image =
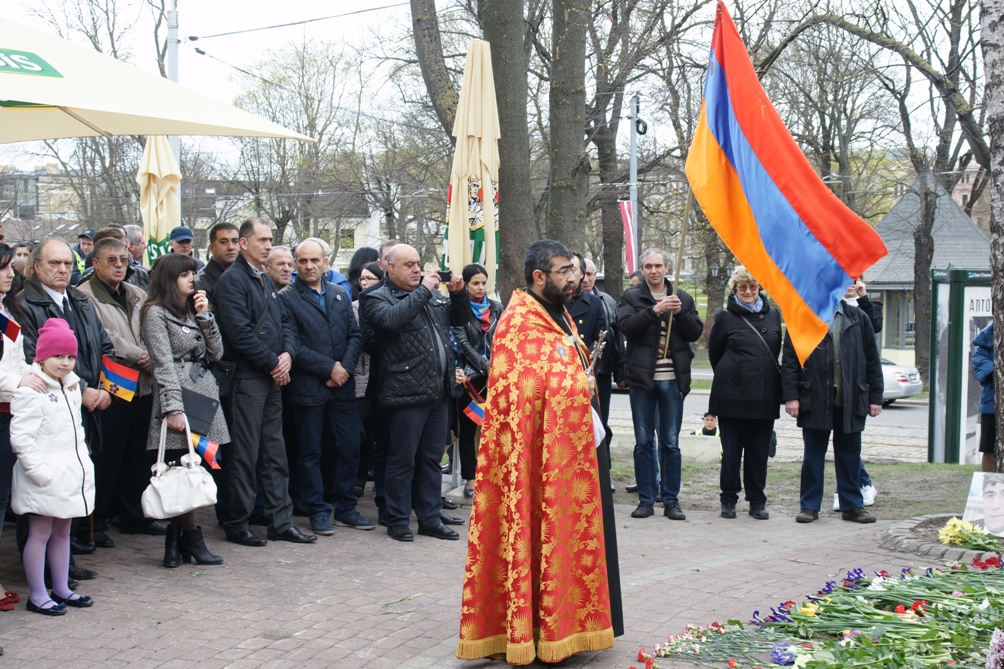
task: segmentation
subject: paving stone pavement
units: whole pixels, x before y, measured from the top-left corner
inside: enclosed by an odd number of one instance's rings
[[[263,548],[246,548],[225,542],[210,513],[200,514],[210,548],[226,559],[221,567],[187,565],[171,570],[162,568],[163,540],[157,537],[120,535],[112,529],[116,547],[78,558],[78,563],[101,573],[96,580],[84,582],[78,591],[95,597],[96,605],[55,619],[27,612],[21,602],[13,612],[0,613],[0,643],[5,649],[3,667],[60,668],[219,668],[342,667],[348,669],[503,668],[503,662],[460,662],[454,657],[466,547],[466,531],[456,543],[418,536],[412,545],[393,542],[381,527],[369,533],[340,527],[334,537],[320,537],[314,546],[274,542]],[[871,570],[930,565],[925,559],[880,549],[875,537],[891,523],[857,526],[829,514],[812,525],[797,525],[790,516],[757,522],[743,513],[736,520],[724,520],[708,512],[689,512],[685,523],[658,516],[642,520],[631,519],[629,506],[616,507],[626,631],[612,650],[575,656],[560,666],[623,669],[636,664],[637,648],[661,642],[668,633],[680,633],[687,623],[738,618],[817,589],[831,576],[855,566]],[[0,583],[27,598],[27,589],[14,544],[13,526],[8,525],[0,543]],[[370,493],[359,504],[363,515],[376,518]],[[453,512],[466,518],[469,510]]]

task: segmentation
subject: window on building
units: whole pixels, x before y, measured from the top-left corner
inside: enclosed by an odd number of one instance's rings
[[[912,292],[907,291],[886,291],[885,316],[884,328],[885,336],[885,347],[890,348],[913,348],[915,344],[915,317]]]
[[[967,206],[969,197],[969,195],[963,193],[962,198],[962,205],[963,207]]]

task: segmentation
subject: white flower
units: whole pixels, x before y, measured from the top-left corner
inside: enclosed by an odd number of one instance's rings
[[[990,603],[986,597],[976,608],[981,611],[985,610],[990,607]]]

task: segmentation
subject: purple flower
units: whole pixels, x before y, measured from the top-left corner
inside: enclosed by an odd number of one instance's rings
[[[986,665],[987,669],[1004,669],[1004,632],[995,628],[990,644]]]
[[[831,594],[836,584],[836,581],[827,581],[825,585],[819,592],[821,594]]]
[[[750,621],[750,623],[762,626],[765,620],[761,619],[759,610],[755,610],[753,613],[753,617]]]
[[[909,575],[912,575],[912,568],[910,567],[905,567],[901,569],[902,576],[905,577]]]
[[[771,658],[776,664],[784,666],[794,664],[794,653],[788,650],[788,643],[778,642],[773,644],[771,652]]]
[[[787,609],[782,608],[779,610],[772,607],[771,610],[772,614],[771,618],[773,622],[791,622],[791,618],[787,615],[788,613]]]

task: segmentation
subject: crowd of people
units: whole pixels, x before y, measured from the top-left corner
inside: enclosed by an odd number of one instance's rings
[[[21,328],[5,330],[0,368],[0,505],[18,514],[18,541],[30,587],[27,608],[49,616],[93,604],[91,598],[74,593],[79,581],[97,576],[74,559],[115,545],[108,528],[165,537],[164,567],[218,564],[192,511],[162,522],[145,517],[141,502],[159,448],[170,463],[186,456],[191,421],[209,405],[200,436],[219,445],[211,471],[217,486],[216,517],[228,541],[256,548],[277,540],[309,544],[341,527],[366,531],[382,525],[394,541],[415,541],[408,524],[415,513],[420,535],[456,541],[462,520],[447,514],[441,494],[443,453],[456,437],[465,496],[474,497],[481,420],[489,389],[493,337],[504,307],[487,295],[489,271],[473,263],[460,273],[425,272],[417,249],[394,240],[355,251],[346,276],[331,268],[331,249],[323,239],[309,237],[290,248],[275,245],[267,222],[251,218],[239,226],[223,222],[209,229],[207,262],[193,256],[194,233],[181,225],[170,232],[170,251],[146,269],[143,231],[137,225],[83,231],[75,247],[58,238],[0,246],[0,313]],[[744,486],[752,517],[767,520],[765,488],[768,446],[781,403],[806,433],[800,523],[819,517],[824,457],[830,432],[834,432],[839,507],[848,521],[873,522],[864,510],[860,437],[865,417],[881,411],[881,374],[874,337],[877,310],[852,286],[820,348],[801,366],[781,334],[781,319],[749,272],[737,267],[730,280],[727,309],[716,316],[708,350],[715,373],[709,409],[722,442],[721,515],[731,519]],[[635,431],[634,461],[639,503],[633,517],[651,517],[657,498],[669,519],[682,520],[679,437],[695,342],[705,331],[694,298],[670,284],[668,254],[652,248],[618,300],[597,289],[595,263],[576,252],[557,289],[547,279],[541,298],[558,310],[564,305],[582,344],[592,352],[598,413],[607,435],[611,388],[628,388]],[[101,379],[108,360],[139,372],[135,393],[125,399]],[[373,480],[378,518],[369,520],[356,509],[368,481]],[[20,596],[1,588],[0,610],[13,608]],[[293,523],[296,515],[307,519],[309,534]]]

